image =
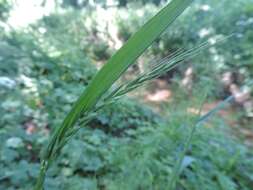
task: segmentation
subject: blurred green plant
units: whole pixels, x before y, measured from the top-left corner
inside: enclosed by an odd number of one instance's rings
[[[0,0],[0,20],[5,20],[8,16],[9,11],[11,8],[11,3],[7,0]]]

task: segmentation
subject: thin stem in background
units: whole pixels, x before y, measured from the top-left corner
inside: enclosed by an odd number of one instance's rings
[[[208,120],[212,115],[216,113],[222,109],[230,102],[234,100],[234,96],[231,95],[221,102],[214,108],[204,115],[200,117],[194,122],[195,124],[193,125],[190,133],[184,144],[183,149],[180,153],[179,158],[177,161],[172,173],[172,176],[169,182],[168,189],[170,190],[174,190],[180,174],[180,169],[182,165],[183,160],[191,144],[192,139],[195,133],[197,128],[202,124]],[[200,116],[203,108],[204,103],[206,98],[204,98],[204,100],[201,105],[198,115]]]

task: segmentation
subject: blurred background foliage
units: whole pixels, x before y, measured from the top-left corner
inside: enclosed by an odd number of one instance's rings
[[[252,118],[253,114],[252,86],[243,86],[253,81],[253,4],[251,0],[239,0],[231,2],[230,0],[196,0],[188,10],[153,44],[127,73],[122,80],[126,80],[147,69],[153,64],[181,49],[186,50],[206,41],[215,42],[218,37],[232,35],[228,40],[202,52],[159,79],[132,93],[127,97],[99,112],[98,116],[93,120],[66,146],[56,165],[50,169],[47,177],[45,189],[71,189],[75,190],[116,189],[164,189],[169,182],[173,167],[182,149],[182,145],[189,134],[191,122],[195,117],[204,95],[208,94],[208,100],[204,106],[204,111],[209,110],[227,96],[233,94],[237,100],[225,110],[221,112],[205,125],[198,129],[191,146],[184,159],[179,180],[177,186],[177,190],[215,190],[250,190],[253,186]],[[87,85],[95,73],[108,59],[142,24],[159,10],[168,1],[160,0],[59,0],[52,1],[44,0],[29,1],[15,0],[0,0],[0,141],[0,189],[32,189],[38,172],[40,150],[47,141],[54,127],[60,124],[73,103]]]

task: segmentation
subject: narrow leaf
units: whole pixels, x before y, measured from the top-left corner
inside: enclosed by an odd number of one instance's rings
[[[62,128],[63,129],[73,125],[76,121],[81,113],[88,111],[96,104],[99,99],[112,85],[122,74],[151,44],[178,16],[188,7],[192,0],[174,0],[163,8],[157,15],[152,18],[137,32],[133,35],[119,51],[114,55],[110,59],[95,76],[91,82],[75,104],[72,109],[67,116],[63,123]]]

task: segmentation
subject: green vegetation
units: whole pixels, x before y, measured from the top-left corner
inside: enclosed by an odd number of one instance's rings
[[[89,114],[80,116],[79,112],[74,113],[80,118],[74,127],[72,122],[68,123],[66,132],[59,133],[62,122],[80,96],[89,92],[97,76],[107,68],[107,63],[101,71],[96,70],[109,59],[118,49],[117,43],[124,43],[148,20],[165,5],[165,1],[114,1],[116,6],[107,6],[106,1],[75,1],[69,0],[58,3],[52,13],[25,28],[13,28],[8,25],[8,19],[11,14],[12,2],[0,1],[1,18],[0,31],[0,111],[1,115],[0,124],[0,189],[14,190],[18,189],[25,190],[34,188],[39,174],[41,157],[52,161],[46,176],[44,186],[45,190],[64,189],[82,190],[145,189],[168,189],[171,184],[176,190],[238,190],[251,190],[253,186],[253,159],[252,144],[244,142],[252,142],[251,138],[246,139],[243,132],[252,130],[251,110],[242,103],[230,102],[223,112],[218,112],[203,123],[196,125],[199,110],[210,111],[213,107],[206,110],[206,106],[234,94],[222,81],[223,73],[232,73],[232,84],[240,87],[252,80],[252,11],[253,6],[250,0],[239,0],[231,4],[229,0],[213,1],[197,0],[145,52],[138,60],[139,64],[131,67],[112,87],[109,91],[99,98],[123,72],[158,35],[169,23],[167,19],[159,31],[149,38],[145,46],[140,47],[139,51],[134,51],[143,41],[132,47],[130,42],[127,59],[120,63],[121,68],[117,71],[112,62],[112,67],[116,74],[112,80],[105,81],[103,76],[98,82],[99,86],[108,82],[95,97],[92,90],[92,104],[98,101],[97,107],[89,106]],[[147,101],[141,94],[151,95],[154,87],[146,82],[157,77],[166,83],[165,88],[172,90],[172,96],[168,102],[154,103]],[[182,85],[187,68],[193,68],[193,77],[189,88]],[[106,26],[98,10],[102,11],[100,6],[113,15],[107,17],[112,25]],[[235,34],[225,42],[212,46],[212,42],[231,34]],[[56,134],[57,145],[46,147],[52,134]],[[59,145],[60,140],[69,140],[59,153]],[[109,28],[114,26],[118,29],[116,35]],[[64,136],[73,133],[73,137],[69,139]],[[134,89],[129,96],[121,96]],[[152,30],[145,30],[147,36]],[[82,108],[85,104],[75,104]],[[93,90],[97,93],[98,85]],[[182,0],[175,3],[185,2],[190,3]]]
[[[35,189],[38,190],[43,189],[44,180],[46,172],[50,165],[58,156],[62,148],[79,129],[84,127],[83,125],[90,121],[89,112],[93,112],[96,114],[97,109],[101,109],[100,107],[96,109],[96,105],[104,94],[108,91],[113,84],[124,72],[141,54],[166,28],[177,16],[181,14],[184,9],[189,5],[190,1],[180,0],[182,1],[172,1],[155,16],[151,19],[137,32],[131,37],[121,49],[116,52],[94,77],[87,87],[75,103],[61,125],[55,130],[47,148],[43,154],[41,162],[41,167],[40,172]],[[116,101],[114,99],[131,90],[139,83],[135,82],[134,84],[128,85],[121,93],[121,89],[117,89],[110,94],[105,98],[102,106],[106,106],[108,102]],[[75,130],[74,126],[78,120],[83,114],[84,120]],[[145,78],[148,78],[154,74],[150,74],[150,76],[145,76],[143,80],[149,80]],[[153,70],[161,70],[159,66]]]

